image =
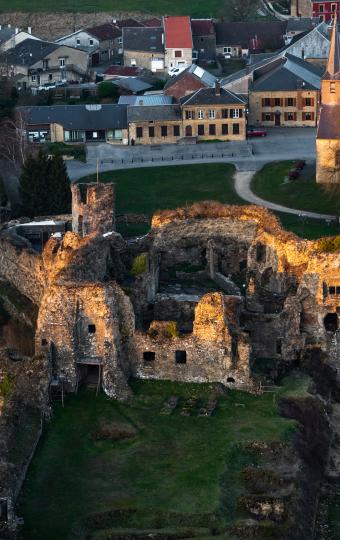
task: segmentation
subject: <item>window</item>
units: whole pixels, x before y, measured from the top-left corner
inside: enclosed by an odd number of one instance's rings
[[[149,132],[149,137],[152,138],[155,136],[155,130],[154,126],[151,126],[148,128]]]
[[[336,291],[336,287],[334,286],[329,286],[328,291],[330,295],[335,295]]]
[[[234,135],[238,135],[240,133],[239,124],[237,123],[238,124],[233,124],[233,133]]]
[[[282,99],[280,98],[275,98],[274,101],[275,106],[279,107],[282,106]]]
[[[326,331],[332,332],[336,332],[338,328],[339,324],[338,321],[338,317],[337,313],[329,313],[325,316],[324,320],[324,324]]]
[[[161,126],[161,136],[163,137],[167,137],[168,131],[168,130],[167,126]]]
[[[266,260],[266,246],[260,243],[259,242],[256,246],[256,262],[260,263],[261,262],[265,262]]]
[[[228,109],[222,109],[222,118],[226,119],[227,117],[228,119]]]
[[[199,136],[203,136],[205,133],[205,126],[203,124],[199,124],[198,127],[198,134]]]
[[[92,47],[94,43],[93,39],[89,39],[89,43]]]
[[[228,377],[227,380],[228,383],[235,383],[235,379],[232,377]]]
[[[43,338],[41,341],[41,344],[42,346],[46,346],[48,342],[47,341],[47,340]]]
[[[331,81],[333,82],[330,82],[330,93],[335,93],[335,82]]]
[[[131,66],[134,67],[136,66],[136,59],[131,59],[130,62]]]
[[[213,109],[209,109],[208,114],[208,115],[210,119],[215,119],[215,110]]]
[[[232,118],[239,118],[240,116],[240,110],[238,109],[232,109]]]
[[[302,115],[302,120],[305,121],[314,121],[314,112],[303,112]]]
[[[276,344],[276,353],[280,355],[281,353],[282,355],[282,339],[277,339]]]
[[[76,41],[77,45],[80,45],[80,40],[78,37]]]
[[[286,106],[287,106],[291,107],[296,106],[296,99],[291,97],[287,97],[289,98],[286,98]]]
[[[320,13],[324,12],[324,6],[325,5],[321,4],[319,6],[319,11]]]
[[[137,127],[136,130],[136,134],[137,138],[143,138],[143,127]]]
[[[334,12],[336,11],[336,4],[331,4],[331,11]]]
[[[215,124],[210,124],[209,127],[209,134],[210,136],[215,135],[216,135],[216,128]]]
[[[195,119],[194,118],[194,112],[189,110],[185,111],[185,116],[187,120]]]
[[[270,107],[271,105],[271,99],[269,98],[262,98],[262,106],[265,107]]]
[[[34,82],[36,82],[36,75],[32,75],[31,77],[31,81]]]
[[[232,48],[230,47],[224,47],[223,50],[224,53],[227,54],[231,54],[232,50]]]
[[[65,67],[65,59],[63,58],[59,58],[59,67],[61,68]]]
[[[145,363],[151,362],[155,361],[155,352],[150,351],[147,351],[143,352],[143,359]]]
[[[286,121],[296,121],[297,117],[297,114],[294,112],[286,112],[284,115],[285,122]]]
[[[95,334],[96,332],[96,326],[93,324],[89,324],[88,327],[88,333],[91,334]]]
[[[228,135],[228,124],[222,124],[222,135]]]
[[[53,80],[53,75],[51,74],[48,75],[48,80],[51,81]]]
[[[175,137],[181,136],[180,135],[180,127],[179,125],[175,125],[173,128],[173,133]]]
[[[274,113],[262,113],[262,121],[267,121],[265,122],[272,121],[274,120]]]
[[[199,119],[203,119],[204,117],[204,112],[203,110],[199,110],[198,113],[198,117]]]
[[[182,56],[182,50],[175,50],[174,53],[175,58],[181,58]]]
[[[187,355],[186,351],[178,350],[175,353],[175,360],[176,364],[186,364],[187,359]]]
[[[49,63],[48,59],[44,60],[43,61],[43,69],[47,69],[48,67],[48,63]]]
[[[310,98],[305,98],[304,101],[304,106],[313,106],[314,104],[314,99]]]

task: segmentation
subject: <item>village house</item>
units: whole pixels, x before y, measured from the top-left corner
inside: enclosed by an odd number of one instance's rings
[[[21,116],[22,120],[25,124],[27,137],[30,142],[44,142],[46,141],[70,143],[101,142],[99,141],[115,144],[128,144],[127,108],[123,105],[59,105],[55,106],[46,106],[22,107],[18,109],[17,113]]]
[[[168,71],[172,68],[186,68],[192,64],[193,52],[193,41],[190,17],[186,16],[170,16],[163,19],[165,54],[165,67]]]
[[[29,26],[26,31],[18,28],[14,28],[10,25],[3,27],[0,24],[0,51],[6,51],[13,48],[17,45],[23,41],[27,39],[31,39],[40,40],[37,37],[32,35],[32,30]]]
[[[324,21],[328,23],[332,21],[335,17],[335,15],[340,16],[340,0],[324,1],[326,0],[312,0],[312,13],[313,17],[317,17],[320,21]]]
[[[137,106],[128,107],[127,116],[129,128],[129,140],[130,144],[172,144],[177,143],[179,139],[183,137],[182,130],[182,124],[181,109],[179,105],[149,105]]]
[[[26,88],[36,88],[42,85],[55,83],[59,82],[82,81],[87,73],[88,69],[88,54],[84,51],[71,47],[50,42],[38,40],[30,38],[23,41],[15,47],[5,52],[1,68],[3,73],[10,78],[15,77],[17,83]]]
[[[165,55],[164,48],[164,32],[162,27],[157,28],[151,27],[139,27],[135,28],[123,28],[123,43],[124,65],[127,66],[144,68],[154,72],[163,72]]]
[[[316,176],[317,183],[325,183],[340,184],[340,56],[339,35],[335,18],[329,57],[326,71],[322,79],[321,88],[321,98],[322,102],[316,144],[317,163]]]
[[[228,91],[221,89],[220,84],[216,82],[215,87],[202,89],[198,90],[192,94],[181,99],[183,126],[183,132],[186,137],[195,137],[197,141],[204,140],[215,140],[215,139],[227,141],[232,140],[244,140],[246,137],[246,104],[240,97]]]
[[[274,62],[272,69],[255,78],[249,89],[249,124],[254,125],[296,127],[316,126],[321,81],[321,72],[318,68],[294,56],[287,54],[277,66]]]
[[[277,21],[271,22],[219,22],[215,23],[216,39],[216,50],[217,54],[226,58],[237,57],[247,57],[250,53],[255,52],[275,51],[281,48],[285,45],[284,38],[286,31],[287,22]]]
[[[217,79],[214,75],[193,63],[191,66],[176,76],[169,79],[164,87],[164,93],[178,99],[190,94],[195,91],[204,88],[214,87]]]
[[[196,53],[198,61],[214,61],[216,57],[216,40],[215,27],[212,19],[191,19],[191,27],[192,31],[193,41],[194,54]]]

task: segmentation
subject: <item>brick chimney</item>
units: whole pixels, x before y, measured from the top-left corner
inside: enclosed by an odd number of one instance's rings
[[[220,96],[221,94],[221,86],[219,81],[216,81],[215,84],[215,94],[216,96]]]

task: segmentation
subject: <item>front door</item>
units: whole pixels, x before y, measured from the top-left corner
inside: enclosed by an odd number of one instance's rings
[[[192,127],[193,126],[189,125],[187,126],[186,127],[186,131],[185,129],[186,137],[192,137]]]
[[[281,113],[275,113],[275,126],[280,126],[281,124]]]

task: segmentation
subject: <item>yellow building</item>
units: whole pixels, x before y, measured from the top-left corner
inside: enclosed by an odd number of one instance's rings
[[[319,101],[320,97],[321,75],[320,68],[292,55],[288,54],[275,63],[272,68],[255,78],[249,92],[249,124],[253,125],[295,127],[312,127],[316,126]]]
[[[321,99],[322,103],[316,143],[316,155],[317,159],[316,174],[316,180],[318,183],[333,184],[340,184],[340,56],[339,37],[337,27],[337,21],[335,18],[327,68],[322,80],[321,93]]]
[[[222,89],[219,83],[216,83],[215,88],[202,88],[180,100],[182,109],[183,133],[184,137],[194,137],[198,140],[212,140],[216,139],[225,141],[242,140],[246,139],[246,116],[245,112],[246,104],[241,98],[232,92]]]

